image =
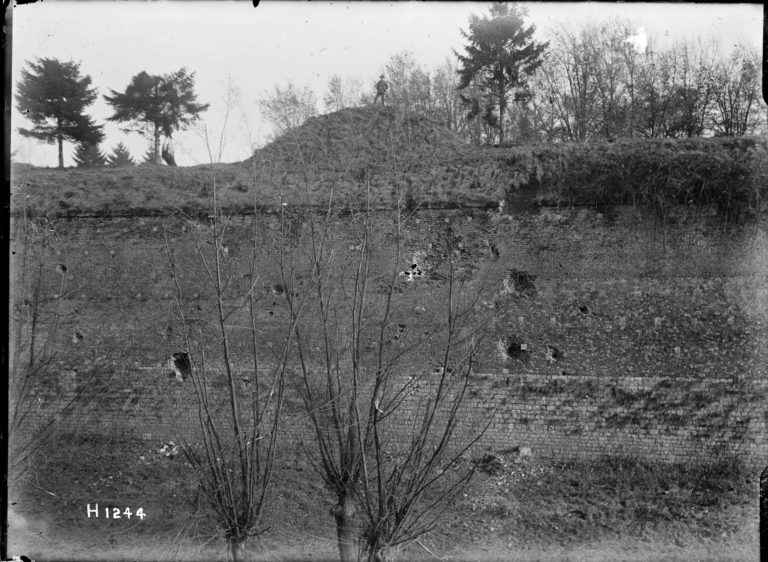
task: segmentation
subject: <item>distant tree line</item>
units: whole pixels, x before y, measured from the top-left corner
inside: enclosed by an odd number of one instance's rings
[[[760,66],[757,52],[739,44],[729,56],[722,56],[716,43],[697,41],[678,42],[666,49],[657,49],[652,39],[642,49],[627,39],[632,35],[633,26],[627,21],[613,20],[607,22],[586,24],[578,28],[561,26],[555,35],[540,71],[533,77],[527,98],[517,105],[511,118],[529,122],[533,140],[556,141],[578,141],[621,137],[672,138],[706,136],[740,136],[754,133],[764,124],[766,107],[761,98]]]
[[[518,4],[497,3],[483,16],[471,15],[464,35],[464,53],[455,52],[438,67],[426,70],[410,51],[397,52],[381,67],[389,86],[384,102],[395,109],[422,114],[476,145],[539,142],[573,142],[614,139],[620,137],[666,138],[749,135],[765,129],[768,114],[761,96],[760,57],[754,49],[739,43],[728,55],[713,41],[680,41],[662,49],[650,38],[637,40],[637,26],[624,19],[561,24],[546,43],[537,41],[526,8]],[[63,168],[63,142],[77,143],[75,160],[78,166],[127,165],[134,161],[123,145],[106,157],[97,149],[104,137],[103,128],[84,112],[98,96],[89,76],[81,76],[78,64],[46,58],[27,63],[16,93],[18,108],[34,125],[32,129],[18,129],[22,135],[58,144],[58,167]],[[199,103],[194,88],[194,74],[183,68],[174,73],[153,76],[143,71],[133,77],[124,91],[103,96],[115,112],[108,120],[125,124],[124,132],[139,132],[151,142],[142,162],[173,165],[172,134],[193,124],[210,105]],[[318,114],[318,98],[309,86],[277,85],[258,100],[259,109],[277,137]],[[373,103],[373,84],[356,77],[330,76],[322,101],[325,113]]]
[[[74,159],[78,167],[126,166],[136,164],[124,144],[120,142],[110,156],[105,156],[98,147],[104,138],[103,125],[97,125],[84,111],[97,97],[96,90],[90,87],[91,77],[81,75],[79,65],[73,62],[65,62],[52,58],[39,58],[22,70],[22,78],[17,88],[16,98],[19,111],[35,125],[31,129],[19,128],[20,134],[58,145],[58,168],[64,168],[63,141],[77,144]],[[199,119],[200,114],[208,108],[208,104],[198,103],[194,87],[194,74],[182,68],[177,72],[165,75],[152,75],[142,72],[134,76],[124,92],[111,91],[111,95],[103,96],[115,112],[108,120],[127,124],[123,132],[138,132],[153,142],[144,158],[145,163],[176,165],[170,140],[176,131],[183,130]],[[161,150],[161,136],[167,139]]]
[[[760,55],[753,49],[740,44],[727,56],[715,41],[680,41],[662,50],[651,37],[642,42],[635,39],[638,27],[627,20],[617,19],[595,22],[561,24],[547,43],[535,40],[535,25],[527,22],[527,11],[522,5],[497,3],[486,16],[470,16],[468,29],[461,32],[466,41],[464,53],[455,52],[441,65],[431,70],[424,68],[410,51],[395,53],[381,69],[389,85],[385,103],[404,111],[417,111],[462,136],[470,144],[482,145],[509,142],[566,142],[613,139],[618,137],[669,138],[708,136],[737,136],[753,134],[766,127],[766,106],[761,97]],[[262,99],[262,112],[279,134],[317,113],[316,96],[305,86],[299,96],[284,94],[299,89],[292,83],[285,89],[277,88]],[[326,113],[373,103],[373,82],[366,84],[357,76],[343,77],[335,74],[330,77],[322,100]],[[289,124],[283,115],[304,116]]]

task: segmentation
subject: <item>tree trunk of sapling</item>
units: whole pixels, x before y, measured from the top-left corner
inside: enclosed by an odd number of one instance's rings
[[[395,558],[393,551],[389,547],[385,545],[376,549],[370,556],[369,554],[369,560],[372,562],[394,562]]]
[[[356,562],[355,535],[353,526],[354,506],[353,501],[347,496],[339,499],[337,505],[332,508],[331,512],[336,521],[338,543],[341,562]]]
[[[58,144],[58,168],[60,169],[64,169],[63,154],[63,137],[60,133],[57,138]]]
[[[227,560],[231,562],[242,562],[245,558],[245,553],[246,539],[230,536],[227,540]]]
[[[506,108],[506,94],[504,86],[502,81],[499,88],[499,144],[503,144],[505,139],[504,122],[504,115]]]
[[[162,163],[160,148],[160,134],[159,127],[155,126],[154,133],[154,163],[157,165],[161,165]]]

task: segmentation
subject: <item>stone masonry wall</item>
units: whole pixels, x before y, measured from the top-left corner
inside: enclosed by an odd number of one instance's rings
[[[544,209],[509,215],[480,209],[418,212],[405,226],[404,270],[415,259],[425,275],[402,285],[403,312],[395,324],[403,330],[438,320],[444,241],[449,236],[459,259],[458,277],[491,288],[477,305],[487,320],[462,419],[472,428],[497,412],[479,446],[498,450],[527,445],[537,455],[561,458],[589,458],[613,453],[673,461],[729,454],[757,464],[768,461],[768,417],[765,413],[768,372],[768,234],[752,225],[721,225],[713,215],[678,211],[666,226],[630,207],[606,210]],[[166,359],[181,348],[167,248],[186,275],[181,279],[187,318],[195,326],[211,322],[215,306],[195,249],[194,237],[204,223],[176,218],[100,218],[63,219],[52,224],[57,234],[53,250],[46,258],[43,293],[51,299],[42,323],[49,322],[56,304],[60,319],[55,338],[55,368],[37,392],[36,420],[42,421],[80,393],[89,397],[75,403],[77,430],[136,436],[159,442],[195,428],[198,410],[191,385],[170,379]],[[254,234],[264,247],[275,237],[275,215],[233,217],[227,226],[227,248],[235,291],[246,291],[252,280],[246,263]],[[273,289],[279,282],[273,254],[259,258],[259,340],[269,365],[280,324],[287,317]],[[308,436],[299,398],[289,392],[286,398],[285,444]],[[437,357],[427,348],[413,354],[411,375],[421,378],[425,390],[434,382]],[[341,254],[354,248],[353,217],[339,219],[337,250]],[[222,417],[227,417],[224,388],[213,395]],[[241,392],[249,392],[248,364],[242,366]],[[418,306],[428,311],[420,320],[408,314]],[[407,432],[407,415],[393,424]],[[457,444],[472,433],[459,431]],[[246,343],[234,340],[235,354]]]

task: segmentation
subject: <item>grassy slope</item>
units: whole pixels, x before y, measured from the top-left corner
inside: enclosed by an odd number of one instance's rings
[[[173,212],[181,210],[195,213],[211,208],[211,172],[209,167],[172,168],[163,166],[143,165],[132,167],[109,169],[69,169],[65,170],[39,169],[20,171],[12,176],[12,208],[19,209],[25,205],[34,214],[52,213],[64,215],[71,214],[149,214]],[[223,164],[216,166],[216,180],[223,202],[228,206],[239,206],[246,207],[253,204],[254,198],[251,177],[242,165]]]
[[[257,152],[254,159],[238,164],[222,164],[215,167],[220,203],[226,207],[245,208],[256,206],[278,207],[281,196],[292,204],[325,202],[329,188],[333,188],[340,200],[358,199],[367,181],[373,182],[376,201],[391,201],[392,177],[402,182],[422,183],[433,167],[446,158],[455,158],[463,147],[460,141],[451,133],[415,114],[402,114],[390,108],[367,107],[345,110],[311,119],[300,128],[284,136]],[[204,165],[186,168],[144,165],[130,168],[86,170],[73,169],[61,171],[17,166],[12,177],[14,209],[19,209],[23,204],[34,213],[74,214],[85,213],[123,214],[164,213],[182,210],[192,213],[205,212],[211,207],[211,168]]]
[[[613,143],[594,143],[535,145],[494,148],[465,146],[455,134],[419,115],[376,106],[343,110],[314,118],[260,150],[247,162],[215,166],[220,201],[226,208],[278,207],[281,199],[293,205],[326,203],[331,192],[337,201],[358,205],[369,187],[375,204],[390,206],[398,193],[407,200],[433,205],[496,205],[502,197],[513,200],[520,195],[549,203],[576,204],[716,205],[727,213],[758,214],[768,200],[768,141],[759,138],[671,139],[628,139]],[[74,214],[161,214],[182,210],[194,214],[207,212],[211,205],[212,168],[204,165],[180,169],[149,165],[130,168],[64,171],[16,166],[12,177],[14,209],[25,206],[35,213]]]

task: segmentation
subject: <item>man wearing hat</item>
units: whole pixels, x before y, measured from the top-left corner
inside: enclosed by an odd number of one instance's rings
[[[380,79],[376,85],[376,95],[374,101],[374,105],[380,97],[382,105],[384,105],[384,96],[388,88],[388,84],[385,80],[385,76],[383,73],[380,77]]]

